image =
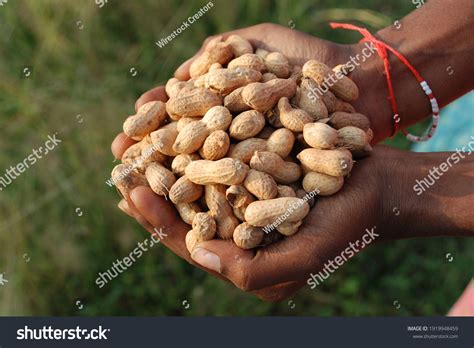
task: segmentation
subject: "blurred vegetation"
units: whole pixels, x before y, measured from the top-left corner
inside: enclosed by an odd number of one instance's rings
[[[473,261],[473,241],[450,238],[396,242],[368,250],[355,258],[335,273],[317,290],[304,289],[293,298],[296,307],[292,309],[286,301],[277,304],[265,303],[189,265],[160,245],[147,253],[127,271],[101,289],[94,284],[97,274],[109,268],[113,261],[127,255],[148,234],[138,224],[117,209],[118,194],[105,183],[114,164],[109,145],[116,133],[120,131],[123,118],[134,111],[134,102],[142,92],[165,81],[179,64],[195,53],[207,35],[264,22],[286,25],[292,20],[296,29],[333,41],[350,43],[359,40],[358,34],[328,29],[327,22],[332,20],[355,21],[375,30],[390,24],[415,9],[410,1],[361,0],[241,1],[214,1],[215,7],[162,50],[154,42],[170,33],[207,2],[149,0],[137,1],[110,0],[101,9],[94,1],[56,0],[9,1],[0,10],[0,165],[1,171],[17,163],[46,140],[48,134],[57,133],[63,143],[0,193],[0,271],[10,283],[0,288],[0,315],[332,315],[444,315],[468,283]],[[410,147],[401,137],[389,142],[402,149]],[[444,255],[449,252],[454,256],[454,262],[448,263]],[[186,311],[181,304],[185,299],[192,305]],[[394,307],[394,300],[402,304],[399,310]],[[79,310],[76,301],[82,301],[83,309]],[[138,73],[134,78],[130,71],[133,67]]]

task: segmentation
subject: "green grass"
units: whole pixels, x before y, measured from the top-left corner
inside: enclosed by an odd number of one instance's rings
[[[0,9],[0,130],[0,171],[19,162],[44,142],[48,134],[59,132],[60,146],[0,192],[0,273],[4,272],[9,283],[0,289],[0,315],[352,315],[444,315],[467,283],[473,262],[472,241],[444,238],[425,240],[402,241],[371,249],[358,256],[335,273],[317,290],[303,289],[293,300],[297,306],[291,309],[286,301],[276,304],[265,303],[192,267],[161,246],[146,254],[128,271],[101,289],[95,285],[96,273],[105,271],[115,259],[125,257],[148,234],[138,224],[117,210],[118,194],[105,184],[114,165],[109,145],[127,115],[132,113],[135,100],[144,91],[165,81],[179,64],[193,54],[207,35],[268,21],[286,25],[292,20],[297,29],[337,42],[354,42],[360,38],[354,33],[330,30],[326,23],[331,20],[358,20],[371,29],[377,29],[393,22],[414,9],[410,2],[388,2],[383,0],[293,1],[214,1],[215,6],[201,19],[163,49],[156,47],[155,41],[173,31],[180,23],[204,4],[178,1],[110,1],[101,9],[92,1],[10,1]],[[390,144],[402,148],[409,148],[406,141],[398,137]],[[455,258],[451,264],[446,261],[445,255],[449,251]],[[184,299],[192,305],[187,311],[182,307]],[[75,306],[78,299],[85,306],[81,311]],[[139,72],[134,78],[130,73],[132,66]],[[24,67],[30,68],[30,77],[23,74]],[[392,303],[396,300],[402,305],[398,311]],[[83,213],[81,217],[75,212],[78,207]]]

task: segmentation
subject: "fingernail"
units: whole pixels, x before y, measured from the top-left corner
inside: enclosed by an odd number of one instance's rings
[[[221,272],[221,268],[220,259],[217,255],[201,247],[195,247],[191,254],[191,258],[197,263],[204,267],[217,272],[219,273]]]
[[[124,212],[125,213],[133,217],[133,215],[126,200],[124,199],[122,199],[118,204],[118,208]]]

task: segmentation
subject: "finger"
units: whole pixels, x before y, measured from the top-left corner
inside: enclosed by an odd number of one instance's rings
[[[121,199],[117,206],[118,206],[118,208],[131,217],[135,217],[132,211],[129,206],[127,201],[125,199]]]
[[[135,205],[131,199],[129,193],[129,195],[125,197],[126,203],[127,201],[128,209],[129,211],[139,224],[152,234],[155,233],[154,227],[144,218],[135,206]]]
[[[111,150],[115,158],[120,159],[122,158],[123,154],[125,151],[127,149],[132,145],[136,143],[137,142],[130,138],[123,132],[119,133],[113,141],[111,145]]]
[[[188,254],[185,244],[185,239],[186,233],[192,228],[183,222],[179,217],[171,203],[162,197],[157,195],[148,187],[138,187],[131,191],[130,196],[132,202],[137,210],[151,225],[157,229],[161,229],[167,236],[163,239],[163,244],[170,248],[176,253],[182,257]]]
[[[131,201],[129,196],[127,196],[127,198],[120,201],[118,205],[119,209],[120,209],[125,213],[131,217],[136,219],[137,221],[141,225],[151,233],[155,233],[154,229],[153,231],[153,226],[147,222],[141,214],[140,214]]]
[[[219,240],[212,240],[203,242],[197,245],[191,255],[194,261],[204,267],[210,269],[223,275],[238,287],[245,291],[257,290],[277,284],[293,281],[302,281],[308,278],[310,271],[316,269],[313,252],[313,245],[318,239],[314,236],[310,239],[307,233],[300,231],[297,235],[255,251],[241,249],[234,244]]]
[[[129,205],[136,210],[139,217],[137,220],[151,233],[155,233],[161,228],[163,233],[167,235],[161,240],[163,244],[179,256],[183,258],[190,263],[206,271],[223,280],[228,280],[218,273],[206,269],[193,261],[185,243],[185,237],[187,232],[191,230],[191,226],[183,222],[171,203],[162,197],[157,195],[148,187],[138,187],[131,191]]]
[[[137,100],[135,104],[135,109],[137,112],[139,108],[146,103],[152,101],[161,101],[166,102],[168,99],[164,86],[160,86],[152,89],[142,94]]]
[[[174,77],[181,81],[186,81],[190,79],[190,75],[189,71],[191,63],[202,53],[202,48],[191,58],[190,58],[180,65],[177,69],[174,74]]]

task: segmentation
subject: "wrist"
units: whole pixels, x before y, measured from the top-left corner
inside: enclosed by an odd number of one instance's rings
[[[474,224],[470,210],[474,202],[474,197],[472,193],[472,175],[474,175],[474,159],[469,158],[468,152],[438,153],[422,153],[404,152],[391,149],[385,153],[384,158],[385,163],[380,169],[383,173],[379,173],[388,179],[383,197],[383,217],[388,239],[401,239],[417,237],[450,236],[474,236]]]

